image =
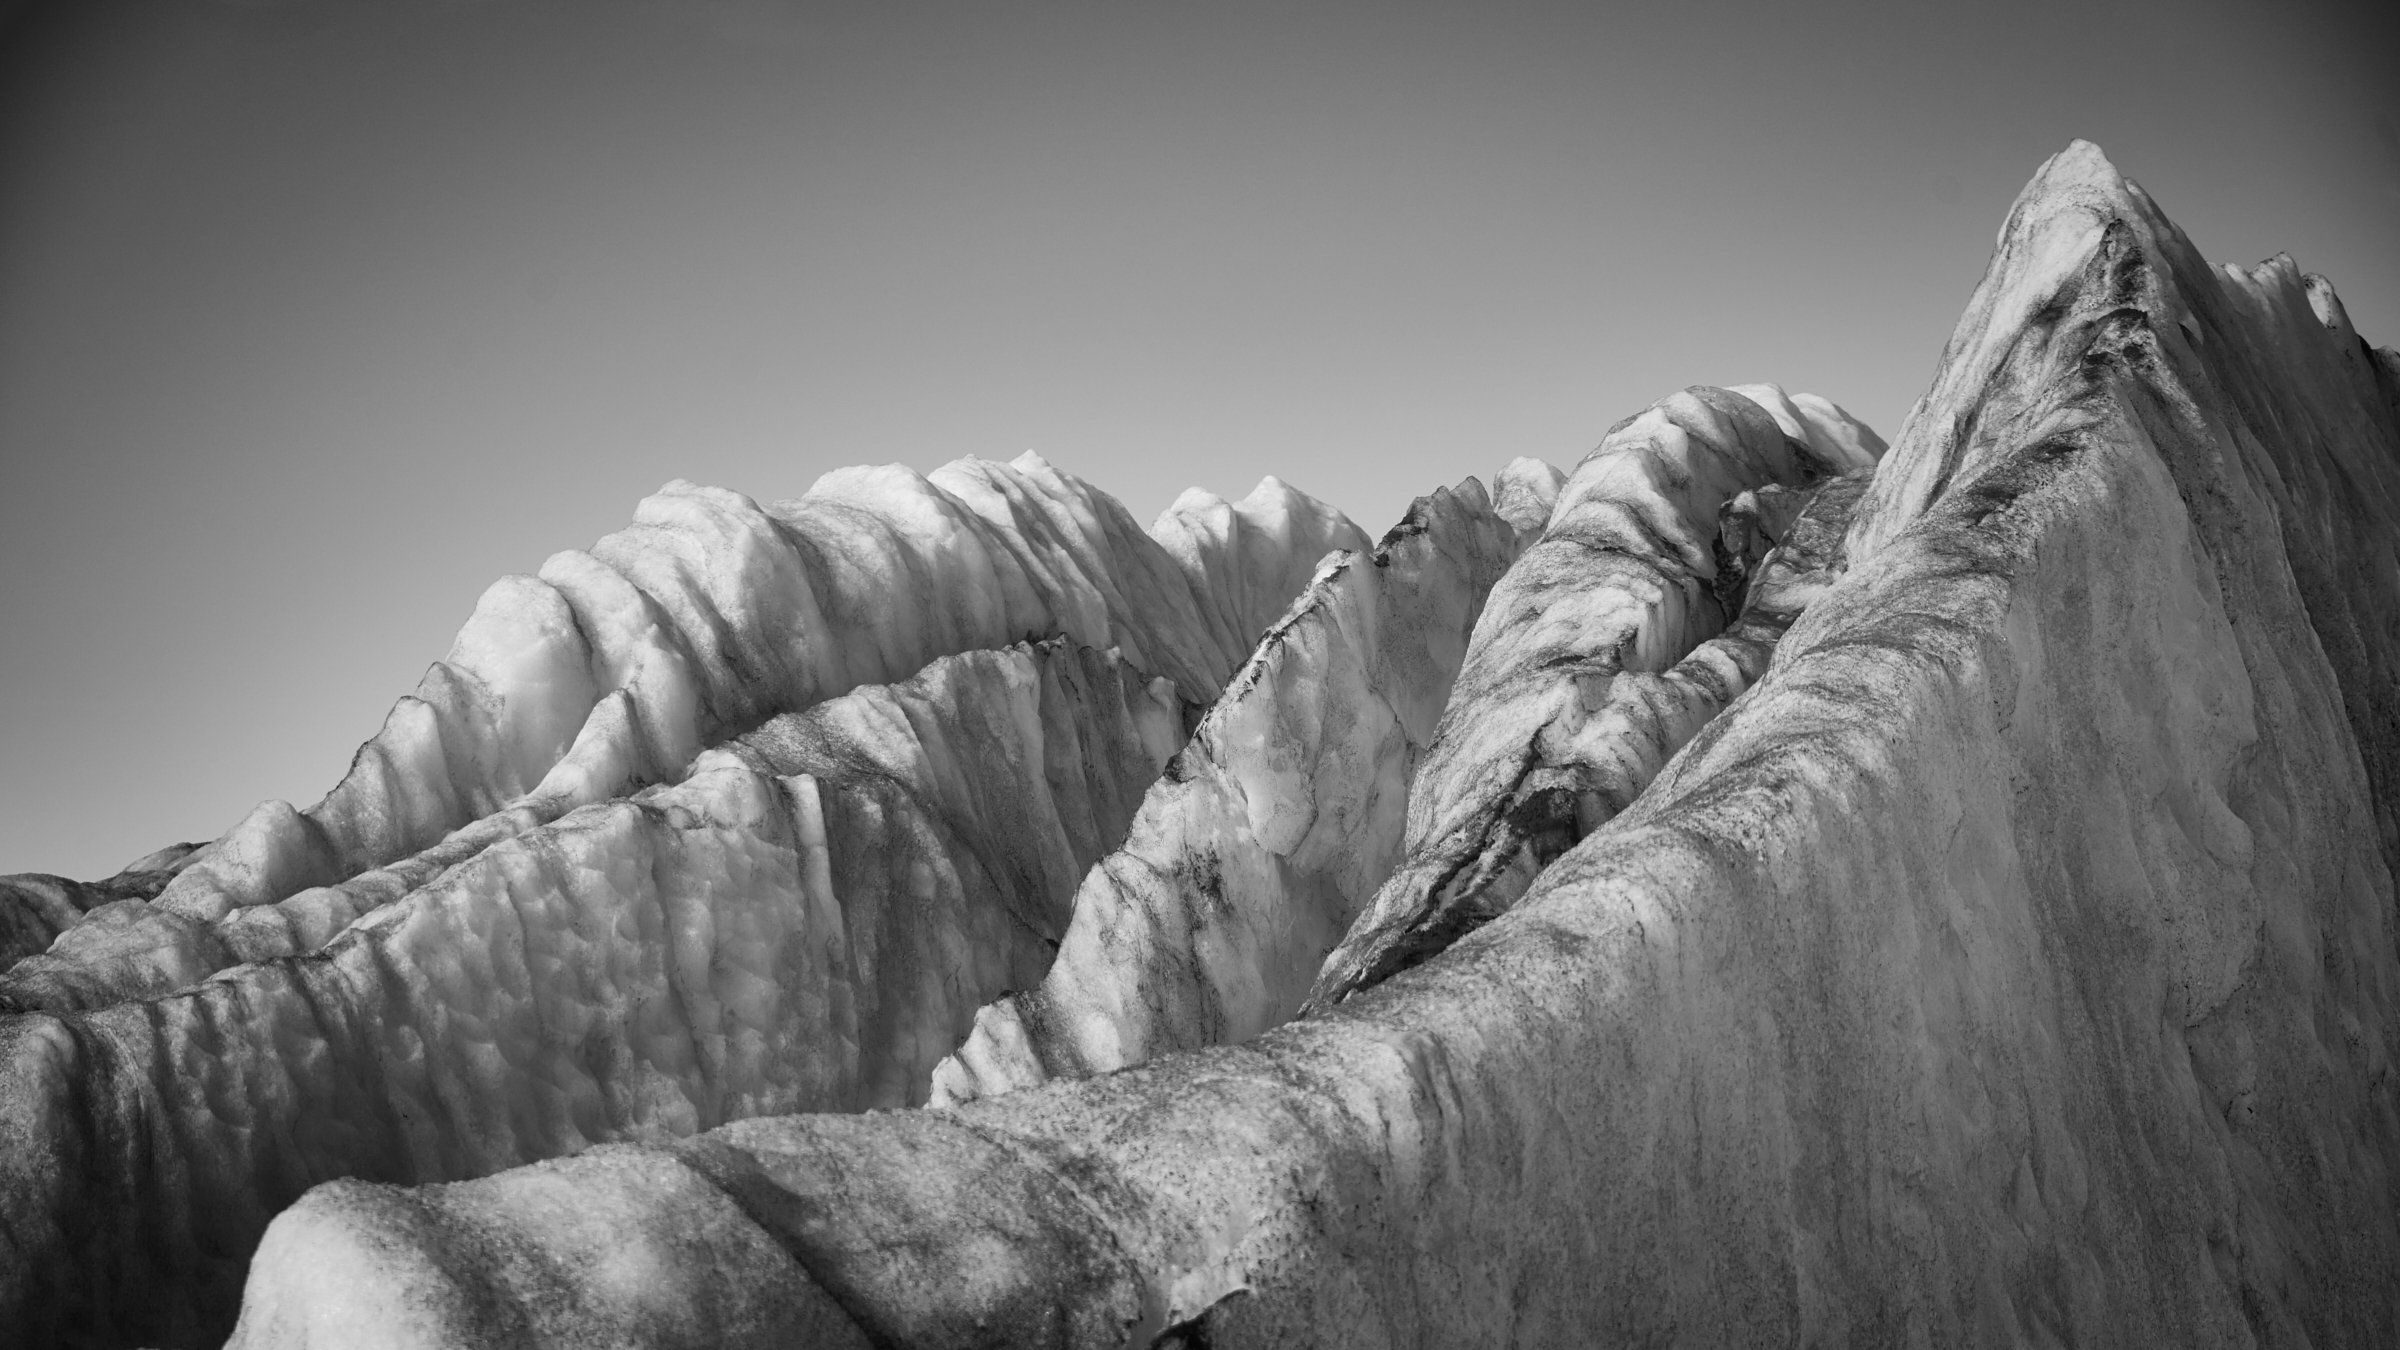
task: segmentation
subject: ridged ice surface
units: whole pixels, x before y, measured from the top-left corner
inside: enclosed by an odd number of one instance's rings
[[[1427,495],[1372,553],[1343,553],[1331,559],[1237,677],[1146,801],[1126,843],[1085,878],[1057,962],[1038,987],[996,1002],[978,1015],[974,1033],[935,1075],[935,1101],[947,1103],[1140,1062],[1165,1051],[1246,1038],[1291,1016],[1323,956],[1397,860],[1408,792],[1487,594],[1517,554],[1521,535],[1477,481]],[[1501,496],[1535,529],[1559,487],[1555,468],[1522,460],[1500,476]]]
[[[66,928],[53,948],[0,974],[0,1006],[64,1011],[165,992],[238,962],[312,950],[357,915],[398,898],[496,841],[648,784],[678,778],[700,750],[782,711],[801,709],[860,684],[901,680],[941,655],[1062,633],[1172,680],[1183,698],[1206,704],[1331,549],[1364,547],[1364,536],[1336,512],[1271,478],[1238,504],[1189,491],[1145,534],[1114,500],[1028,454],[1012,464],[963,459],[924,477],[898,466],[831,472],[801,498],[764,507],[739,494],[677,481],[640,504],[634,526],[489,589],[449,653],[393,711],[336,788],[306,812],[270,801],[187,862],[154,902],[108,905]]]
[[[273,1221],[253,1265],[234,1344],[244,1348],[793,1345],[2388,1345],[2400,1343],[2400,355],[2360,341],[2323,282],[2284,260],[2210,268],[2142,191],[2081,142],[2045,165],[2013,212],[1931,390],[1871,474],[1819,484],[1807,501],[1758,485],[1776,473],[1648,477],[1629,455],[1611,508],[1590,466],[1495,588],[1411,792],[1409,844],[1467,829],[1476,858],[1543,728],[1579,793],[1651,776],[1612,813],[1427,960],[1242,1044],[967,1102],[951,1110],[755,1118],[667,1144],[612,1146],[468,1183],[313,1189]],[[1657,415],[1771,457],[1781,442],[1714,394]],[[1710,643],[1774,640],[1765,666],[1714,648],[1748,687],[1711,713]]]
[[[98,1325],[126,1339],[222,1336],[250,1245],[275,1210],[314,1183],[345,1175],[414,1182],[473,1176],[613,1139],[675,1137],[759,1113],[914,1105],[982,1002],[1041,978],[1065,929],[1077,880],[1122,839],[1145,790],[1182,742],[1193,710],[1171,681],[1066,639],[940,658],[902,684],[863,686],[704,751],[680,781],[527,825],[340,930],[315,955],[238,965],[189,990],[68,1014],[0,1018],[1,1319],[35,1341]]]
[[[97,882],[84,882],[47,874],[22,874],[0,877],[0,975],[24,958],[47,951],[62,932],[83,922],[89,912],[127,900],[149,900],[160,892],[200,846],[185,844],[161,850],[131,864],[116,875]]]
[[[1721,517],[1729,504],[1871,466],[1884,446],[1871,432],[1822,399],[1790,400],[1770,385],[1743,392],[1699,386],[1676,394],[1620,425],[1566,480],[1542,536],[1493,591],[1409,801],[1402,859],[1318,975],[1309,1000],[1327,1004],[1425,958],[1512,904],[1537,872],[1598,823],[1587,809],[1578,823],[1576,789],[1547,780],[1569,771],[1581,725],[1606,708],[1620,678],[1664,673],[1731,620],[1721,585],[1730,564]],[[1738,660],[1716,676],[1749,683]],[[1672,694],[1681,682],[1672,673],[1653,688]]]
[[[1839,578],[1844,566],[1843,535],[1871,475],[1862,470],[1789,495],[1789,516],[1764,520],[1746,512],[1727,520],[1727,533],[1767,546],[1740,578],[1736,620],[1662,673],[1622,669],[1606,681],[1579,686],[1579,699],[1536,735],[1532,766],[1501,809],[1501,848],[1524,848],[1536,830],[1557,831],[1570,846],[1629,808],[1669,761],[1766,673],[1782,634]],[[1729,547],[1720,567],[1741,554]],[[1735,499],[1745,504],[1759,493]]]

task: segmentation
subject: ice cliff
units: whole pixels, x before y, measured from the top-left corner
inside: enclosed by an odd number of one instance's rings
[[[678,1137],[751,1115],[917,1103],[981,1003],[1041,979],[1084,871],[1122,841],[1136,807],[1195,719],[1328,551],[1366,543],[1341,515],[1271,479],[1238,504],[1188,492],[1146,533],[1112,500],[1030,456],[1009,465],[964,460],[925,478],[899,469],[842,471],[775,507],[679,483],[643,504],[634,528],[491,589],[453,649],[308,813],[269,802],[212,845],[149,859],[106,883],[12,878],[19,932],[64,924],[56,943],[1,975],[0,1324],[25,1342],[214,1343],[230,1328],[251,1249],[272,1215],[315,1183],[349,1176],[415,1183],[471,1177],[613,1139]]]
[[[1889,447],[1829,402],[1767,386],[1686,389],[1621,423],[1569,474],[1529,460],[1426,494],[1380,542],[1277,483],[1236,505],[1188,495],[1146,533],[1104,496],[1037,461],[842,473],[777,506],[674,484],[624,533],[493,589],[454,648],[317,807],[266,806],[212,844],[161,851],[103,882],[0,881],[0,1340],[29,1345],[433,1346],[1839,1344],[2379,1346],[2400,1343],[2400,929],[2400,355],[2359,339],[2327,284],[2290,264],[2212,268],[2141,190],[2079,142],[2026,187],[1932,381]]]

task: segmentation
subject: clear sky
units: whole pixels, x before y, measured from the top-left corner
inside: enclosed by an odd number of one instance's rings
[[[1656,4],[826,4],[771,0],[0,0],[0,868],[98,876],[166,842],[213,837],[264,797],[313,803],[456,631],[486,583],[613,529],[662,481],[683,476],[774,500],[841,464],[1041,453],[1118,494],[1146,521],[1188,483],[1236,496],[1270,471],[1341,506],[1376,534],[1419,492],[1530,453],[1569,466],[1612,422],[1682,385],[1770,380],[1837,399],[1889,435],[1925,382],[2017,188],[2070,137],[2093,138],[2219,261],[2287,252],[2331,278],[2370,339],[2400,344],[2400,5],[2377,3]]]

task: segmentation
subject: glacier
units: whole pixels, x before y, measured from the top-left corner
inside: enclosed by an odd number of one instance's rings
[[[2359,338],[2329,284],[2290,262],[2216,267],[2095,147],[2079,141],[2043,165],[2015,204],[1929,388],[1888,444],[1827,399],[1761,384],[1670,392],[1566,470],[1526,458],[1425,493],[1380,540],[1274,479],[1238,503],[1189,493],[1144,531],[1107,495],[1037,459],[841,471],[787,503],[671,483],[620,533],[491,589],[454,645],[317,806],[268,803],[214,841],[159,850],[108,879],[0,878],[0,1338],[11,1344],[287,1347],[1693,1344],[2388,1345],[2400,1340],[2400,927],[2400,354]]]

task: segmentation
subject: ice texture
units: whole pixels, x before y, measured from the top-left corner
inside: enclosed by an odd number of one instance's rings
[[[633,526],[489,589],[448,654],[392,712],[338,786],[306,812],[272,800],[186,861],[153,902],[104,905],[85,917],[54,914],[55,945],[0,972],[0,1008],[74,1011],[175,989],[239,962],[313,950],[357,916],[400,897],[498,841],[654,782],[675,781],[706,745],[862,684],[901,680],[938,656],[1062,633],[1173,681],[1183,699],[1207,704],[1327,553],[1367,542],[1340,513],[1270,477],[1239,503],[1188,491],[1145,534],[1112,498],[1029,454],[1007,465],[969,458],[922,476],[898,466],[836,470],[800,498],[764,507],[737,493],[676,481],[639,505]]]
[[[183,843],[144,857],[102,881],[85,882],[48,874],[31,873],[0,877],[0,973],[29,956],[48,950],[62,931],[82,923],[88,913],[123,901],[153,899],[201,846]]]
[[[2400,1342],[2400,968],[2392,917],[2400,819],[2400,354],[2362,342],[2325,285],[2288,262],[2218,270],[2089,144],[2047,162],[2020,198],[1931,387],[1866,483],[1838,477],[1803,504],[1750,478],[1694,509],[1616,510],[1570,482],[1548,530],[1489,597],[1435,741],[1476,701],[1494,715],[1428,755],[1409,806],[1432,820],[1489,820],[1528,744],[1575,688],[1540,669],[1553,656],[1607,670],[1669,675],[1745,613],[1790,620],[1765,667],[1623,807],[1538,870],[1511,903],[1423,960],[1263,1035],[929,1111],[755,1118],[668,1143],[615,1145],[470,1182],[413,1188],[350,1179],[314,1189],[274,1219],[251,1269],[235,1346],[333,1346],[1195,1345],[1571,1344],[2388,1345]],[[1744,408],[1697,394],[1679,415],[1776,454]],[[1588,518],[1616,551],[1566,546]]]
[[[616,1139],[683,1136],[753,1114],[914,1105],[982,1002],[1038,980],[1051,963],[1078,879],[1122,839],[1145,790],[1182,742],[1194,710],[1171,682],[1065,638],[941,658],[901,684],[862,686],[702,751],[683,778],[507,834],[408,894],[359,916],[313,954],[236,965],[188,989],[79,1012],[0,1017],[1,1320],[30,1344],[52,1337],[201,1340],[228,1328],[249,1249],[275,1211],[315,1183],[345,1176],[409,1183],[470,1177]]]
[[[1169,1050],[1247,1038],[1292,1016],[1325,954],[1397,861],[1410,780],[1424,754],[1486,596],[1521,548],[1520,528],[1498,514],[1481,483],[1473,479],[1422,498],[1372,552],[1331,556],[1287,616],[1269,632],[1145,802],[1127,841],[1084,879],[1057,962],[1036,988],[999,1000],[978,1014],[974,1033],[936,1073],[934,1100],[943,1105],[1070,1075],[1120,1068]],[[1535,531],[1556,488],[1555,470],[1523,460],[1502,476]]]
[[[1493,589],[1409,799],[1402,860],[1327,960],[1308,998],[1328,1004],[1432,954],[1514,903],[1535,874],[1599,823],[1572,766],[1593,734],[1606,737],[1644,693],[1679,702],[1683,690],[1704,690],[1708,716],[1756,677],[1755,648],[1731,643],[1687,669],[1676,664],[1727,626],[1729,563],[1720,516],[1744,494],[1798,487],[1872,466],[1883,447],[1873,433],[1822,399],[1793,400],[1771,385],[1745,391],[1688,388],[1619,425],[1564,483],[1541,538]],[[1660,706],[1637,717],[1686,724],[1691,718]]]

